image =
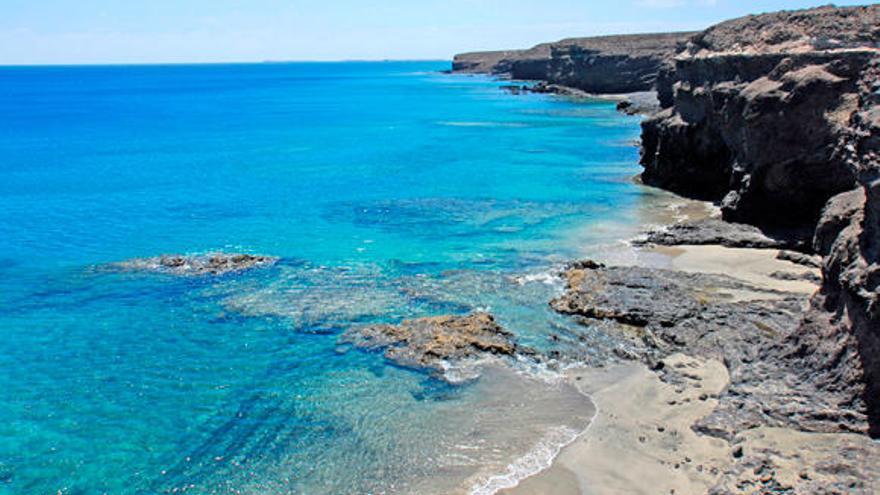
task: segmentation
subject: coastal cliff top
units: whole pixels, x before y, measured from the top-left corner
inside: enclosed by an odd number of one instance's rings
[[[846,7],[825,6],[811,9],[784,11],[743,17],[720,23],[692,37],[685,52],[695,56],[707,55],[711,53],[761,53],[772,52],[795,53],[819,50],[854,48],[880,48],[880,3],[868,6]]]
[[[455,55],[453,67],[456,72],[497,73],[509,72],[511,65],[518,62],[547,60],[576,50],[600,53],[607,56],[625,55],[631,57],[666,57],[672,52],[678,52],[679,56],[705,56],[723,53],[800,53],[818,50],[865,48],[880,49],[880,3],[866,6],[838,7],[831,5],[810,9],[783,11],[747,16],[723,22],[700,32],[654,33],[571,38],[537,45],[529,49],[471,52]]]
[[[696,33],[692,32],[678,32],[674,33],[651,33],[624,35],[614,35],[591,37],[568,38],[554,42],[540,44],[528,49],[514,50],[471,52],[455,55],[454,66],[456,71],[467,72],[503,72],[507,69],[506,64],[516,61],[551,59],[554,52],[564,52],[574,49],[599,53],[609,56],[622,55],[633,57],[652,56],[663,57],[675,50],[678,45],[685,42]]]
[[[626,35],[615,35],[580,38],[567,38],[556,42],[544,43],[527,50],[519,51],[518,55],[522,58],[548,58],[554,50],[565,50],[576,48],[585,51],[600,52],[607,55],[647,56],[656,55],[663,55],[678,44],[686,41],[696,33],[692,32],[676,32],[674,33],[650,33]]]

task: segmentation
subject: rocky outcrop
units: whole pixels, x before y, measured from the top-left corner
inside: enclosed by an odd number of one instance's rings
[[[165,255],[149,258],[138,258],[119,263],[111,264],[112,268],[118,270],[151,272],[182,276],[215,276],[273,265],[277,262],[277,258],[245,254],[229,253],[211,253],[202,255]]]
[[[661,245],[665,246],[686,245],[721,245],[726,247],[768,249],[806,249],[809,244],[809,232],[801,229],[786,229],[781,231],[763,230],[753,225],[733,223],[713,218],[695,220],[688,220],[647,232],[644,238],[634,240],[633,244],[637,246],[648,245]]]
[[[404,321],[398,325],[375,325],[352,329],[343,335],[341,340],[366,349],[383,349],[386,358],[401,365],[434,370],[440,372],[444,370],[446,363],[459,361],[487,354],[505,356],[512,356],[518,349],[513,340],[513,335],[496,323],[493,317],[486,313],[475,313],[465,316],[439,316]]]
[[[837,8],[832,7],[752,16],[719,24],[693,37],[660,76],[658,91],[664,110],[643,123],[643,182],[697,198],[720,201],[725,220],[757,224],[815,224],[827,199],[855,187],[857,173],[845,157],[853,139],[853,121],[859,110],[858,83],[877,57],[880,37],[880,5],[865,7]]]
[[[800,252],[785,250],[781,250],[777,255],[776,259],[784,261],[788,261],[792,263],[811,268],[821,268],[821,257],[814,255],[805,254]]]
[[[862,212],[866,200],[864,188],[859,187],[831,198],[825,206],[815,230],[813,240],[813,248],[816,253],[823,256],[829,255],[834,244],[842,231],[851,224],[853,219]]]
[[[453,62],[452,71],[460,73],[491,74],[502,75],[509,74],[510,70],[510,60],[514,60],[521,56],[527,50],[509,50],[507,51],[497,51],[475,52],[455,55]]]
[[[617,94],[652,90],[655,86],[659,68],[692,33],[665,33],[565,39],[554,43],[541,44],[527,50],[491,52],[479,52],[456,55],[453,62],[453,72],[487,73],[506,76],[515,79],[544,81],[556,85],[564,86],[595,94]]]
[[[804,382],[801,377],[814,371],[813,363],[790,359],[786,339],[796,334],[807,297],[764,289],[726,276],[636,267],[606,267],[593,263],[571,265],[564,274],[568,284],[566,292],[550,303],[556,311],[577,317],[586,325],[602,324],[604,329],[631,340],[630,353],[645,360],[667,380],[673,383],[681,378],[679,371],[665,369],[663,358],[678,352],[722,360],[730,372],[731,385],[720,395],[718,407],[698,424],[697,431],[730,440],[743,431],[759,426],[786,426],[808,431],[832,432],[845,431],[862,432],[866,430],[866,418],[862,410],[852,408],[847,389],[829,390],[814,382]],[[752,293],[749,299],[738,299],[735,294]]]

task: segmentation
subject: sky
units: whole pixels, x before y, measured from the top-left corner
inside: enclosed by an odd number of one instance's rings
[[[313,60],[450,59],[457,52],[526,47],[566,37],[701,29],[720,21],[745,14],[822,5],[830,0],[599,0],[129,0],[0,0],[0,65],[132,63],[227,62]],[[859,5],[871,2],[838,0],[836,5]]]

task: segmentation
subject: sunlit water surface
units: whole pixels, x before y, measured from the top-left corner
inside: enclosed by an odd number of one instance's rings
[[[576,103],[539,95],[509,95],[489,78],[440,75],[447,63],[422,62],[0,69],[0,439],[0,494],[151,494],[186,489],[188,493],[489,493],[540,467],[590,422],[592,403],[553,375],[552,362],[487,365],[479,378],[451,384],[419,371],[392,366],[380,356],[338,344],[339,334],[354,325],[481,309],[491,311],[526,345],[586,359],[602,357],[602,335],[585,336],[547,310],[547,301],[561,289],[553,270],[591,245],[623,251],[617,240],[637,223],[650,194],[629,180],[636,172],[638,119],[619,115],[611,102]],[[186,278],[107,271],[102,265],[135,257],[214,251],[247,252],[281,257],[273,268],[215,278]]]

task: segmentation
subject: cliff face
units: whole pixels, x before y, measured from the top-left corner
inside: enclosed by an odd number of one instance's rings
[[[803,369],[813,370],[802,378],[830,390],[847,390],[852,408],[867,411],[870,435],[880,437],[880,59],[874,59],[858,83],[858,111],[853,115],[849,138],[843,159],[856,171],[858,186],[831,199],[823,211],[814,240],[814,248],[825,256],[822,289],[814,298],[802,325],[792,338],[793,350],[790,357],[803,362]]]
[[[878,54],[880,35],[880,6],[846,8],[825,7],[817,9],[752,16],[719,24],[693,37],[671,63],[662,69],[657,88],[665,110],[643,124],[643,179],[648,183],[702,199],[721,200],[724,219],[741,222],[783,225],[815,223],[825,202],[833,195],[854,188],[857,173],[844,158],[851,121],[858,108],[858,80]]]
[[[822,284],[800,326],[779,349],[802,372],[801,381],[839,398],[839,405],[867,416],[870,434],[880,436],[880,104],[880,5],[846,8],[823,7],[817,9],[752,16],[723,23],[695,36],[661,72],[658,90],[664,110],[643,123],[643,181],[692,196],[721,201],[724,219],[761,225],[816,225],[814,249],[825,257]]]
[[[655,86],[660,66],[671,57],[680,46],[692,33],[667,33],[566,39],[558,42],[538,45],[528,50],[491,52],[479,52],[457,55],[453,63],[453,71],[505,75],[515,79],[538,80],[575,88],[591,93],[610,94],[652,90]]]

